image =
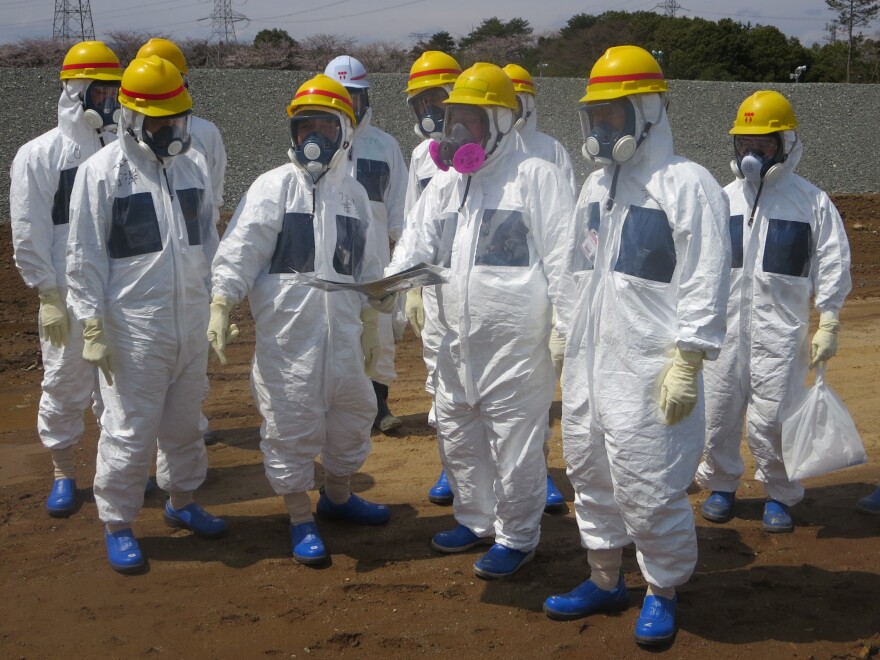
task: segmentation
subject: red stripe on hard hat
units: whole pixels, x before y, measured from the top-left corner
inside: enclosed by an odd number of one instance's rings
[[[611,76],[601,76],[593,78],[590,78],[588,84],[593,84],[615,82],[620,82],[642,80],[663,80],[664,78],[663,73],[645,73],[641,74],[630,74]]]
[[[458,75],[461,74],[461,70],[457,69],[432,69],[418,72],[410,75],[410,80],[419,77],[428,75],[441,74],[454,74]]]
[[[352,81],[356,80],[360,80],[363,79],[367,77],[367,73],[365,72],[364,74],[351,78]]]
[[[159,94],[150,94],[130,91],[124,88],[120,88],[120,93],[133,98],[138,98],[146,100],[162,100],[172,98],[184,91],[185,87],[183,85],[178,88],[170,92]]]
[[[114,63],[106,62],[99,62],[97,63],[91,63],[73,64],[63,65],[62,70],[82,69],[89,68],[121,68],[118,62]]]
[[[516,79],[511,79],[511,81],[515,84],[522,84],[534,87],[534,85],[531,81]]]
[[[343,101],[346,104],[351,107],[352,105],[351,101],[343,96],[327,91],[316,89],[309,89],[296,94],[294,100],[306,95],[316,95],[325,96]]]

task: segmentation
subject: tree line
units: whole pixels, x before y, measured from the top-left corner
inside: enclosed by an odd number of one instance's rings
[[[700,18],[667,16],[645,11],[633,12],[611,11],[596,15],[581,13],[571,17],[559,31],[536,36],[527,19],[513,18],[507,21],[494,17],[485,19],[470,33],[458,39],[446,32],[411,35],[412,46],[389,42],[359,43],[352,37],[318,33],[296,41],[284,29],[261,30],[251,43],[209,43],[205,40],[189,39],[178,41],[191,67],[276,69],[318,71],[337,54],[355,55],[370,72],[407,72],[413,60],[426,50],[441,50],[455,56],[464,67],[478,61],[521,64],[535,76],[587,77],[591,66],[610,45],[635,44],[655,53],[669,79],[763,82],[788,82],[801,66],[800,82],[833,82],[880,83],[880,32],[872,38],[858,33],[854,28],[868,26],[880,10],[880,2],[868,0],[845,0],[836,19],[827,25],[825,42],[805,47],[797,38],[785,36],[777,27],[735,21],[725,18],[715,22]],[[0,67],[57,66],[70,44],[44,39],[27,39],[0,46]],[[125,64],[133,58],[139,46],[152,36],[164,36],[133,31],[110,32],[104,38]],[[830,7],[843,0],[825,0]]]

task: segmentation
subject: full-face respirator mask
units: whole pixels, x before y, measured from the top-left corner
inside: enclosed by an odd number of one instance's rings
[[[119,82],[111,82],[100,80],[93,80],[80,96],[83,107],[83,120],[90,128],[107,132],[114,131],[121,115],[121,110],[118,99],[120,85]]]
[[[771,183],[779,178],[783,171],[783,164],[786,158],[782,133],[776,132],[762,135],[734,135],[734,159],[730,164],[735,175],[755,184],[766,183]]]
[[[290,120],[291,141],[292,146],[288,153],[290,160],[310,174],[315,182],[344,156],[349,144],[340,116],[333,112],[306,109],[293,115]]]
[[[439,141],[433,141],[428,148],[431,158],[440,170],[447,171],[450,167],[462,174],[471,174],[479,170],[491,154],[495,151],[503,136],[512,129],[515,118],[513,111],[507,108],[495,106],[486,108],[476,105],[452,104],[447,106],[443,134]]]
[[[439,140],[442,136],[446,109],[443,103],[449,96],[449,89],[445,85],[426,89],[408,98],[408,103],[416,117],[417,122],[414,128],[417,135],[427,139]]]
[[[622,164],[631,159],[639,145],[636,135],[636,123],[635,110],[630,99],[626,97],[606,101],[590,103],[579,108],[582,131],[585,141],[582,148],[583,154],[587,159],[603,165]]]

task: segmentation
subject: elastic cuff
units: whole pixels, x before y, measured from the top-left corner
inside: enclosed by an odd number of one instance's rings
[[[180,510],[193,503],[194,501],[194,491],[179,491],[177,492],[170,492],[169,495],[170,503],[173,510]]]
[[[350,483],[351,475],[341,476],[335,476],[325,472],[324,494],[335,504],[345,504],[348,500],[351,494]]]
[[[52,448],[51,453],[54,469],[54,476],[55,480],[64,478],[71,479],[75,478],[74,446],[72,445],[62,448]]]
[[[283,500],[289,515],[291,524],[296,525],[314,520],[311,508],[311,501],[307,492],[296,492],[283,494]]]

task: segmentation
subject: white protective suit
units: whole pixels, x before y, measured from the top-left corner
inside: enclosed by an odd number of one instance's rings
[[[41,290],[57,288],[63,300],[67,291],[65,256],[69,233],[69,202],[75,176],[80,165],[106,144],[116,140],[115,134],[98,132],[84,123],[81,96],[93,80],[72,79],[65,82],[58,104],[58,126],[19,148],[11,168],[10,211],[15,263],[27,286]],[[63,347],[55,347],[39,332],[44,370],[38,416],[38,433],[43,445],[49,449],[61,449],[77,444],[84,431],[83,413],[90,403],[96,369],[82,358],[83,344],[82,329],[68,309],[71,322],[68,343]]]
[[[405,214],[405,204],[407,189],[407,168],[397,141],[390,135],[371,125],[372,107],[368,109],[354,131],[350,157],[347,162],[349,174],[364,186],[368,194],[373,218],[377,225],[378,253],[383,269],[390,261],[390,241],[396,242],[402,234]],[[391,385],[396,377],[394,362],[395,351],[393,325],[393,314],[379,314],[378,327],[380,350],[376,364],[373,380],[384,385]]]
[[[568,153],[559,141],[547,134],[537,131],[537,112],[534,108],[526,117],[524,122],[521,118],[517,123],[519,137],[528,153],[556,165],[563,173],[570,185],[573,196],[577,194],[576,184],[572,164]],[[551,355],[558,378],[561,373],[565,340],[556,330],[556,312],[555,307],[552,311],[551,324]]]
[[[207,362],[207,342],[209,267],[219,241],[214,223],[211,183],[203,157],[193,148],[163,164],[144,152],[125,130],[132,120],[132,111],[123,109],[119,133],[122,139],[106,148],[79,169],[71,199],[71,233],[67,259],[69,300],[78,320],[102,317],[113,366],[113,385],[101,377],[101,392],[105,407],[102,417],[94,491],[101,521],[131,523],[142,505],[154,441],[158,437],[157,482],[166,492],[192,492],[204,481],[207,465],[206,452],[198,428]]]
[[[441,457],[454,494],[454,514],[457,521],[482,537],[495,536],[495,541],[509,548],[528,552],[537,545],[546,495],[546,468],[543,451],[554,375],[549,357],[550,305],[565,294],[565,227],[573,208],[573,194],[557,167],[523,153],[516,134],[509,134],[480,170],[469,176],[450,171],[435,176],[407,218],[407,227],[387,272],[394,273],[423,260],[448,268],[449,283],[437,287],[438,323],[442,330],[434,375],[434,392]]]
[[[643,126],[645,119],[654,123],[648,136],[615,178],[615,166],[593,171],[582,188],[569,238],[570,265],[577,284],[577,302],[573,310],[565,353],[562,427],[567,473],[576,492],[575,507],[583,546],[593,550],[621,548],[634,541],[641,570],[649,583],[663,589],[685,583],[695,567],[697,548],[694,520],[686,492],[698,464],[705,434],[702,395],[692,414],[674,426],[665,425],[659,406],[659,388],[675,349],[704,352],[708,359],[716,358],[724,336],[730,256],[727,201],[720,187],[705,169],[673,154],[672,136],[662,97],[654,93],[628,96],[636,110],[636,127]]]
[[[205,119],[192,115],[191,120],[191,127],[192,147],[199,151],[204,157],[209,170],[211,179],[215,222],[219,221],[220,211],[223,204],[225,173],[227,165],[227,157],[221,134],[215,124]]]
[[[556,165],[563,173],[566,180],[570,185],[573,196],[577,193],[576,183],[570,156],[560,142],[553,137],[537,130],[537,111],[532,111],[527,117],[523,126],[517,132],[528,153]]]
[[[424,326],[421,336],[423,347],[423,358],[427,372],[425,390],[434,397],[434,374],[439,346],[444,331],[439,322],[436,291],[436,287],[422,287],[422,301],[424,312]],[[414,149],[411,156],[406,194],[406,224],[419,220],[409,214],[434,176],[440,172],[430,155],[428,150],[432,139],[426,139]]]
[[[256,344],[251,376],[253,394],[262,415],[261,435],[266,475],[275,492],[282,495],[314,488],[314,459],[320,452],[325,470],[335,476],[350,476],[362,466],[371,448],[370,432],[377,408],[374,391],[364,371],[364,358],[360,344],[362,295],[347,291],[327,292],[302,284],[298,272],[345,283],[378,279],[382,274],[377,236],[366,190],[340,166],[332,168],[315,184],[303,170],[290,163],[260,175],[243,198],[225,234],[213,264],[213,293],[235,304],[247,296],[256,324]]]
[[[849,245],[841,218],[827,195],[794,172],[804,149],[792,130],[783,135],[791,150],[780,178],[762,187],[751,228],[748,222],[754,207],[758,186],[739,178],[724,188],[730,200],[730,234],[733,254],[728,309],[728,331],[718,360],[705,368],[706,416],[706,449],[695,478],[702,487],[715,491],[735,492],[745,467],[740,452],[744,414],[746,419],[748,443],[757,463],[756,479],[764,483],[768,497],[790,506],[802,500],[804,490],[799,482],[789,482],[782,459],[780,411],[803,391],[810,357],[808,331],[811,296],[818,312],[838,312],[851,289]]]

